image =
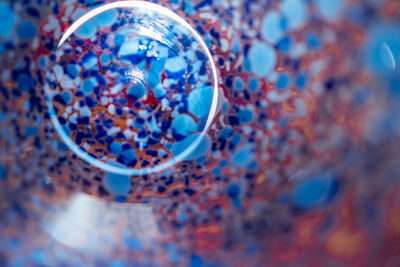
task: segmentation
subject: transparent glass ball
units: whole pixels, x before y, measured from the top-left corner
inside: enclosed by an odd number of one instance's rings
[[[66,30],[59,43],[51,70],[47,72],[47,79],[46,93],[52,121],[59,135],[68,146],[84,160],[108,172],[131,175],[146,174],[163,170],[172,166],[178,162],[192,157],[198,147],[207,144],[206,133],[216,113],[218,98],[218,90],[216,68],[211,54],[201,37],[186,21],[171,11],[159,5],[141,1],[120,1],[98,7],[82,15]]]

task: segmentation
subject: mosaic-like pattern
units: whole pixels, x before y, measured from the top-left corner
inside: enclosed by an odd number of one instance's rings
[[[191,157],[189,151],[185,157],[181,155],[193,145],[200,142],[209,142],[209,136],[203,136],[215,114],[218,88],[213,89],[217,78],[213,71],[214,63],[206,45],[200,37],[193,34],[194,30],[176,20],[148,7],[149,3],[145,3],[142,7],[129,6],[115,7],[111,6],[108,10],[99,10],[95,16],[86,18],[90,14],[86,12],[70,38],[67,30],[56,51],[45,58],[49,62],[51,70],[43,74],[46,78],[45,88],[50,98],[50,108],[57,130],[75,152],[83,154],[83,158],[96,165],[97,160],[107,164],[97,166],[114,173],[115,165],[123,165],[116,171],[135,174],[159,171],[172,166],[181,158]],[[79,10],[72,14],[72,18],[79,18]],[[118,2],[123,3],[144,3],[142,2]],[[126,171],[126,167],[134,169]],[[69,27],[74,28],[75,23]]]
[[[47,0],[15,1],[0,0],[0,168],[0,261],[10,266],[40,265],[183,266],[365,266],[397,266],[399,261],[400,225],[399,133],[400,81],[399,77],[400,43],[399,24],[400,0],[314,0],[250,1],[184,0],[154,1],[182,16],[204,40],[217,67],[219,92],[218,107],[212,123],[198,146],[183,160],[162,171],[130,175],[110,172],[94,166],[78,155],[63,141],[60,130],[88,156],[129,169],[141,169],[143,165],[156,166],[175,157],[173,146],[183,149],[194,141],[190,137],[204,129],[204,118],[210,104],[209,84],[198,82],[203,74],[212,77],[205,51],[193,52],[197,42],[189,42],[186,50],[181,47],[185,42],[179,41],[176,56],[162,51],[171,50],[152,35],[138,38],[122,30],[136,25],[126,21],[120,26],[126,10],[116,9],[90,21],[58,47],[63,34],[80,16],[106,3],[102,1],[79,0],[51,1]],[[138,70],[145,76],[138,80],[120,73],[125,67]],[[163,101],[170,108],[157,117],[158,108]],[[191,63],[167,64],[168,60],[181,61],[180,55]],[[51,119],[55,117],[63,128],[57,129]],[[190,103],[191,93],[202,91],[193,97],[194,108]],[[141,46],[131,46],[123,47],[130,41]],[[154,136],[157,127],[162,136]]]

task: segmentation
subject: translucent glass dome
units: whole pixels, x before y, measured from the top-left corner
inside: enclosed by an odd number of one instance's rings
[[[109,172],[130,175],[145,174],[165,169],[184,159],[190,159],[198,146],[207,146],[210,142],[205,134],[213,119],[217,108],[218,89],[216,71],[212,56],[203,40],[193,28],[183,19],[171,11],[159,5],[140,1],[120,1],[98,7],[80,16],[66,31],[59,42],[53,66],[47,74],[46,92],[52,121],[63,140],[73,151],[86,161]]]

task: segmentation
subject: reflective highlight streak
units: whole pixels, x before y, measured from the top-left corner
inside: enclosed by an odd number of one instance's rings
[[[388,45],[387,43],[383,43],[381,47],[381,56],[384,63],[388,67],[394,70],[396,67],[395,57],[394,56],[392,51]],[[384,59],[386,58],[387,60]]]

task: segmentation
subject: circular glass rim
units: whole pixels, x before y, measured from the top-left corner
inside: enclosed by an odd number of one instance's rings
[[[116,8],[141,8],[156,12],[165,16],[177,22],[182,25],[191,32],[196,40],[204,50],[211,65],[211,69],[213,78],[213,96],[210,111],[205,126],[202,131],[197,137],[194,142],[181,153],[167,161],[159,165],[140,169],[131,169],[126,167],[122,167],[101,161],[91,156],[81,148],[66,134],[56,116],[51,99],[50,89],[45,86],[47,104],[49,109],[50,117],[55,127],[58,134],[71,150],[86,162],[107,172],[123,175],[142,175],[160,172],[175,165],[189,156],[200,143],[209,129],[216,114],[217,110],[219,89],[217,71],[213,57],[207,46],[202,38],[191,25],[176,13],[160,5],[145,1],[128,0],[130,1],[118,1],[103,5],[89,11],[74,22],[71,25],[64,33],[57,47],[60,47],[79,27],[90,19],[105,11]]]

